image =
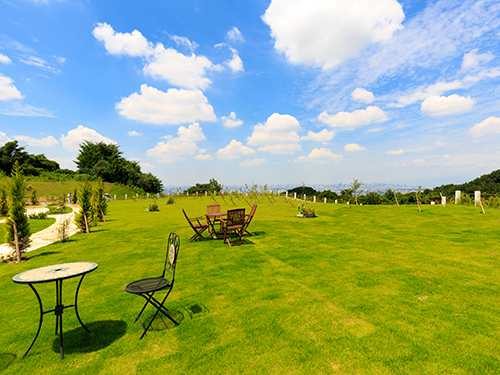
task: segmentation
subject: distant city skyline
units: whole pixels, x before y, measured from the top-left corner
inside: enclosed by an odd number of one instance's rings
[[[85,140],[118,144],[125,158],[139,162],[143,171],[159,176],[165,186],[191,186],[214,179],[226,186],[242,186],[251,184],[327,186],[351,183],[354,178],[366,184],[424,185],[461,184],[500,168],[500,45],[500,8],[497,1],[353,0],[259,0],[244,2],[205,0],[126,2],[82,0],[24,0],[0,2],[0,146],[15,139],[31,153],[42,154],[75,171],[79,145]]]

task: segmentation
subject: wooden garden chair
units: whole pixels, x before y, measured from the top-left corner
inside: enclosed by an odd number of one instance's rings
[[[245,215],[245,220],[243,228],[243,234],[246,233],[251,236],[253,236],[247,229],[252,220],[256,210],[257,206],[258,205],[253,205],[250,214]]]
[[[241,209],[231,209],[227,211],[227,219],[221,219],[222,224],[224,233],[224,243],[228,242],[229,248],[234,244],[245,244],[245,243],[242,237],[243,235],[245,219],[245,208]],[[240,239],[236,242],[231,243],[231,238],[233,231]]]
[[[203,232],[209,228],[209,224],[201,221],[206,218],[202,217],[199,217],[189,218],[183,208],[182,210],[188,222],[194,231],[196,233],[190,238],[190,242],[191,242],[197,238],[199,238],[204,241],[205,241],[205,239],[202,235]]]

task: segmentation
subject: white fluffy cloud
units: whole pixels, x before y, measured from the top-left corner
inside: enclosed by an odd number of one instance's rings
[[[336,132],[332,130],[333,131],[327,131],[329,130],[325,129],[320,132],[316,133],[315,133],[311,131],[308,132],[307,136],[303,136],[302,135],[301,140],[307,140],[319,142],[325,142],[329,141],[335,137],[336,133]]]
[[[144,73],[156,79],[160,79],[165,80],[172,84],[180,87],[193,89],[198,88],[203,90],[211,83],[210,79],[206,77],[207,72],[215,67],[205,56],[198,56],[193,53],[190,57],[179,52],[172,48],[165,49],[162,44],[158,44],[154,50],[154,53],[143,69]]]
[[[206,154],[199,154],[195,156],[194,157],[195,160],[206,161],[211,161],[215,159],[210,155]]]
[[[163,137],[167,140],[164,142],[158,142],[154,148],[147,150],[148,156],[158,158],[161,163],[171,163],[177,160],[185,160],[184,156],[197,154],[200,150],[196,143],[198,141],[204,140],[205,136],[201,128],[198,123],[194,123],[186,127],[182,126],[178,128],[177,137],[169,136]]]
[[[231,59],[226,63],[227,65],[233,73],[243,72],[244,70],[243,63],[239,55],[237,50],[233,48],[230,48],[232,55]]]
[[[200,90],[169,89],[166,93],[155,88],[142,84],[140,93],[133,93],[128,97],[124,98],[115,106],[121,115],[130,119],[146,123],[159,124],[177,124],[198,121],[215,121],[216,117],[213,111],[213,107],[209,104],[207,99]]]
[[[351,129],[359,126],[368,125],[373,122],[382,122],[388,120],[388,117],[383,110],[376,106],[370,106],[363,110],[356,110],[350,113],[348,112],[340,112],[334,115],[330,115],[325,111],[321,113],[318,117],[320,121],[334,128],[342,128]]]
[[[138,136],[142,136],[143,134],[142,132],[138,132],[134,130],[130,131],[128,131],[127,134],[128,135],[132,137]]]
[[[463,83],[459,80],[455,80],[450,82],[442,81],[431,85],[425,86],[421,86],[416,89],[410,94],[399,97],[395,107],[404,107],[408,105],[412,104],[425,99],[431,96],[438,96],[448,91],[459,89],[463,87]]]
[[[357,88],[352,92],[351,96],[353,100],[369,104],[373,102],[375,99],[375,97],[373,93],[363,88]]]
[[[297,119],[290,115],[281,115],[277,113],[273,113],[267,120],[265,124],[259,124],[254,127],[252,135],[249,138],[247,144],[254,146],[262,146],[257,149],[260,151],[265,151],[278,154],[291,154],[302,149],[299,144],[300,138],[297,133],[300,129],[300,125]]]
[[[8,142],[12,141],[6,134],[1,131],[0,132],[0,146],[1,146]]]
[[[458,113],[462,113],[470,111],[476,102],[468,96],[469,97],[464,97],[454,94],[447,97],[443,96],[430,96],[423,101],[421,105],[421,110],[431,116],[437,116],[448,115]]]
[[[192,51],[193,51],[200,46],[196,43],[191,41],[186,37],[179,36],[175,35],[174,34],[171,38],[177,45],[186,47]]]
[[[225,127],[230,128],[241,126],[243,123],[243,121],[236,118],[236,116],[235,112],[231,112],[229,116],[227,117],[225,116],[221,117],[222,122]]]
[[[49,136],[44,138],[38,139],[28,136],[17,135],[13,137],[18,140],[26,142],[29,146],[41,147],[48,148],[59,144],[59,143],[53,136]]]
[[[135,30],[131,33],[123,33],[115,32],[113,28],[109,24],[103,23],[98,23],[92,33],[95,38],[103,43],[108,52],[113,55],[126,55],[138,57],[145,57],[153,54],[154,50],[153,45],[137,30]]]
[[[366,147],[358,145],[359,144],[353,143],[351,144],[349,144],[345,145],[344,149],[345,151],[354,152],[366,150]]]
[[[11,59],[7,56],[0,53],[0,63],[6,64],[10,64],[11,63]]]
[[[10,77],[4,76],[0,74],[0,101],[6,101],[18,99],[22,99],[24,97],[23,96],[19,90],[13,85],[13,81]]]
[[[88,128],[81,125],[79,125],[76,129],[70,130],[66,136],[62,135],[60,141],[64,148],[69,151],[73,152],[77,152],[79,149],[79,145],[84,141],[99,142],[103,142],[107,144],[115,144],[117,143],[113,140],[104,136],[103,136],[93,129]]]
[[[242,156],[246,155],[255,154],[255,150],[254,150],[249,147],[245,146],[240,142],[233,139],[226,147],[222,148],[217,151],[217,157],[220,159],[236,159]]]
[[[390,151],[387,151],[386,154],[393,155],[397,155],[404,154],[404,151],[402,150],[394,150]]]
[[[238,28],[237,27],[233,27],[227,32],[226,36],[230,41],[235,42],[241,41],[240,42],[244,41],[244,38],[242,34]]]
[[[262,19],[271,29],[271,34],[275,41],[275,47],[278,51],[283,52],[292,63],[309,65],[321,67],[325,70],[336,66],[346,60],[355,56],[371,43],[386,41],[390,39],[395,31],[402,28],[401,24],[405,17],[400,4],[394,0],[353,0],[349,1],[341,0],[318,0],[314,1],[304,0],[272,0]]]
[[[141,57],[144,62],[143,73],[157,79],[165,80],[174,85],[184,88],[195,89],[205,89],[212,82],[206,76],[208,71],[218,68],[209,59],[203,56],[198,56],[193,53],[189,56],[184,55],[173,48],[165,48],[162,43],[157,43],[155,46],[150,42],[136,29],[131,33],[123,33],[115,32],[110,25],[103,23],[99,23],[93,31],[93,35],[97,40],[101,41],[108,52],[113,55],[126,55],[134,57]],[[187,38],[173,35],[172,39],[179,45],[186,46],[192,50],[197,47],[196,43],[192,42]]]
[[[255,159],[247,159],[239,163],[239,165],[249,167],[256,166],[267,163],[269,162],[266,159],[262,158],[257,158]]]
[[[469,70],[478,68],[483,62],[487,62],[493,59],[494,55],[490,52],[485,53],[481,54],[477,54],[478,50],[479,49],[475,49],[470,52],[464,55],[462,65],[462,69],[465,70]]]
[[[336,161],[343,160],[343,155],[337,155],[332,153],[330,149],[326,148],[314,148],[308,156],[302,156],[298,158],[295,162],[308,162],[325,163],[331,161]]]
[[[479,123],[474,125],[469,131],[469,136],[477,138],[485,135],[492,134],[500,134],[500,118],[496,117],[490,117],[485,120]]]

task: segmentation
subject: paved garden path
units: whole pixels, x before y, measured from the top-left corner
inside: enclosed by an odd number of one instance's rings
[[[55,218],[56,220],[54,224],[47,228],[31,235],[31,239],[32,241],[27,251],[31,251],[60,240],[59,237],[59,230],[63,222],[67,219],[69,219],[69,225],[67,231],[69,237],[79,231],[73,219],[74,219],[75,213],[79,211],[80,207],[77,205],[66,205],[72,208],[72,212],[67,214],[53,215],[48,215],[49,218]],[[6,256],[14,250],[3,242],[0,246],[0,258]],[[41,207],[27,207],[27,214],[29,215],[41,212],[47,212],[49,208]],[[0,222],[4,223],[5,219],[4,219],[0,221]],[[1,238],[0,241],[4,241]]]

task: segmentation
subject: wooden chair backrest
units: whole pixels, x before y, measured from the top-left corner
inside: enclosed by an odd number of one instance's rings
[[[245,221],[245,209],[243,208],[241,209],[232,209],[227,211],[227,216],[226,225],[229,226],[239,225],[243,225]]]
[[[218,204],[215,204],[211,205],[207,205],[207,214],[222,212],[220,210],[220,205]]]

